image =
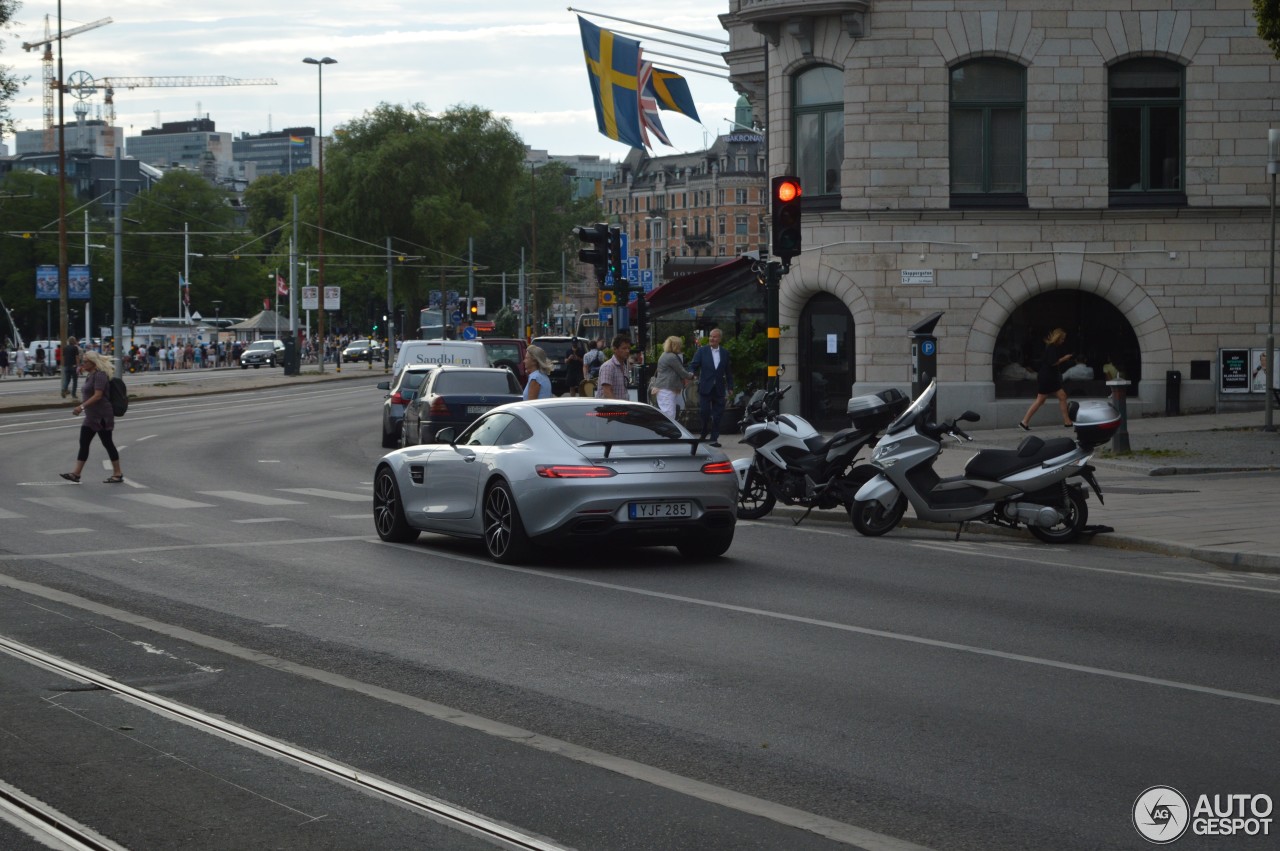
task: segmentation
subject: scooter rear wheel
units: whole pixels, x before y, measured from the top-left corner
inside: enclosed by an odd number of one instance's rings
[[[761,518],[770,513],[775,506],[776,500],[763,478],[753,466],[748,472],[747,480],[738,497],[737,518],[745,520],[753,520]]]
[[[907,501],[904,495],[900,494],[891,507],[887,508],[878,500],[854,501],[850,509],[850,516],[854,528],[865,536],[875,537],[883,535],[897,526],[905,513]]]
[[[1063,520],[1058,524],[1049,528],[1030,526],[1029,530],[1034,536],[1045,543],[1062,544],[1074,542],[1079,538],[1088,522],[1088,508],[1085,496],[1078,487],[1066,487],[1066,506],[1059,506],[1059,510],[1063,512]]]

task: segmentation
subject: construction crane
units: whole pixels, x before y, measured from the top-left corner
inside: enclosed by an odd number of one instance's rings
[[[81,101],[100,88],[104,93],[105,119],[108,124],[114,124],[115,119],[114,102],[114,89],[131,89],[143,87],[175,87],[277,85],[276,80],[269,78],[241,79],[221,76],[115,77],[106,77],[96,80],[85,71],[77,71],[69,74],[66,89]]]
[[[54,138],[55,120],[54,115],[55,93],[58,89],[58,82],[55,78],[53,44],[60,37],[52,29],[51,16],[45,15],[45,34],[43,40],[23,43],[22,48],[28,52],[43,47],[42,66],[44,126],[43,148],[46,152],[54,150]],[[114,22],[110,16],[67,30],[62,30],[61,40]]]

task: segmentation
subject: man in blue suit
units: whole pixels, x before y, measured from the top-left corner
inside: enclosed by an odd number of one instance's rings
[[[720,447],[719,438],[720,424],[727,397],[732,391],[732,378],[729,355],[721,346],[722,332],[714,328],[709,335],[709,344],[698,349],[690,365],[690,370],[697,379],[700,402],[701,426],[701,438],[706,439],[710,434],[712,447]]]

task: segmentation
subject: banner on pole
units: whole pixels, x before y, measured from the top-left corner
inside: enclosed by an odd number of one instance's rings
[[[319,310],[319,287],[315,286],[305,286],[301,288],[302,295],[301,302],[301,306],[303,310]]]
[[[324,309],[328,311],[333,311],[340,310],[341,294],[341,287],[331,287],[327,286],[322,289],[324,289]]]

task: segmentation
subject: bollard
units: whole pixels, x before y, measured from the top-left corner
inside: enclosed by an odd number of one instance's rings
[[[1112,440],[1112,451],[1117,454],[1126,454],[1130,452],[1130,444],[1127,429],[1127,406],[1126,401],[1127,391],[1130,381],[1123,379],[1116,379],[1105,382],[1112,390],[1112,404],[1120,416],[1120,423],[1119,428]]]

